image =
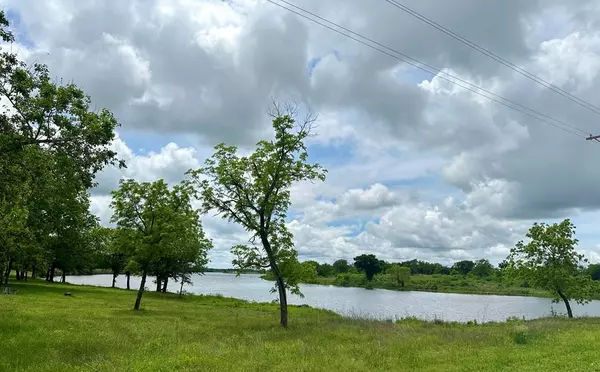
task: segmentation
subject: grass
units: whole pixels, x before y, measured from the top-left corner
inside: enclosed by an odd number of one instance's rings
[[[0,297],[0,371],[154,371],[395,371],[600,371],[600,355],[597,350],[600,339],[600,318],[574,319],[552,318],[533,321],[514,321],[481,325],[431,322],[408,319],[396,323],[344,318],[330,312],[302,307],[291,307],[290,312],[290,327],[286,330],[279,328],[276,305],[250,303],[239,300],[213,296],[185,296],[181,298],[171,294],[146,293],[142,302],[143,311],[131,311],[135,295],[134,291],[34,282],[15,284],[20,293]],[[64,291],[71,291],[72,297],[63,296]]]

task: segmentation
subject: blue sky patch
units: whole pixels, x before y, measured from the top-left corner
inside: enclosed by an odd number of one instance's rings
[[[21,23],[21,18],[20,13],[13,9],[9,9],[5,11],[6,17],[15,36],[16,42],[28,48],[32,49],[35,45],[32,39],[28,35]]]
[[[332,54],[338,61],[342,60],[340,51],[334,50],[331,53],[316,57],[312,58],[308,63],[307,68],[308,72],[308,76],[311,77],[313,72],[316,67],[324,57],[330,54]]]
[[[321,195],[320,195],[315,198],[316,201],[323,201],[331,203],[336,203],[336,198],[327,198]]]
[[[154,132],[134,130],[127,130],[120,128],[119,133],[120,137],[135,154],[145,155],[151,152],[160,152],[160,150],[170,142],[176,143],[180,148],[191,147],[195,147],[196,143],[190,140],[190,136],[186,136],[185,134],[181,134]],[[165,142],[165,138],[169,138],[169,141]]]
[[[345,218],[341,219],[330,221],[326,224],[329,227],[355,227],[352,231],[344,235],[347,237],[355,237],[365,230],[367,223],[371,222],[375,223],[379,223],[380,219],[378,218],[368,218],[364,219],[356,218]]]
[[[315,161],[326,167],[335,167],[350,163],[354,158],[354,146],[349,143],[345,142],[344,143],[333,145],[312,144],[307,147],[308,153],[311,161]]]
[[[415,67],[408,67],[403,69],[396,71],[395,75],[398,79],[400,81],[404,83],[413,84],[419,84],[425,80],[431,81],[434,77],[434,75],[422,70]]]

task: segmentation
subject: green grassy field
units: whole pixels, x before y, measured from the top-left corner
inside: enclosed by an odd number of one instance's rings
[[[181,298],[171,294],[146,293],[142,303],[143,311],[132,312],[135,292],[125,290],[32,282],[13,285],[20,290],[18,295],[0,295],[0,371],[239,371],[566,371],[600,371],[600,318],[570,320],[559,318],[480,325],[466,325],[405,320],[397,323],[369,321],[343,318],[327,311],[298,307],[290,309],[290,329],[281,329],[278,325],[276,305],[249,303],[239,300],[210,296],[189,296]],[[62,296],[67,290],[72,292],[72,297]]]

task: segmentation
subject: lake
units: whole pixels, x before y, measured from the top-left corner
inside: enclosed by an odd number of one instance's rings
[[[545,298],[513,296],[477,295],[419,292],[402,292],[379,289],[369,290],[362,288],[350,288],[302,284],[300,289],[306,297],[300,298],[294,295],[288,295],[288,302],[293,305],[306,304],[312,307],[330,310],[345,316],[381,319],[397,319],[405,317],[414,317],[426,320],[437,319],[464,322],[472,320],[479,322],[504,321],[510,317],[530,319],[549,316],[554,312],[561,314],[566,314],[563,303],[552,304],[550,299]],[[256,274],[245,274],[237,277],[233,274],[217,273],[207,273],[203,276],[197,275],[192,277],[193,285],[184,285],[184,291],[196,294],[220,294],[226,297],[232,297],[257,302],[270,302],[277,298],[277,294],[269,292],[274,283],[263,280]],[[92,275],[88,276],[66,276],[68,283],[111,287],[112,275]],[[600,301],[595,301],[582,307],[572,302],[574,316],[600,316]],[[126,289],[126,276],[120,275],[117,279],[117,287]],[[141,278],[131,276],[131,289],[138,289]],[[178,292],[179,285],[171,280],[168,288],[170,292]],[[152,278],[148,278],[146,286],[151,289],[156,288]],[[132,304],[135,299],[132,292]]]

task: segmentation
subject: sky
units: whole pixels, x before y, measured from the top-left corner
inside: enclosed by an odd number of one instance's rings
[[[46,63],[54,76],[77,83],[91,97],[94,107],[111,109],[121,125],[112,146],[127,163],[127,169],[107,168],[97,175],[98,186],[91,191],[92,211],[107,225],[110,219],[110,194],[123,176],[148,181],[162,178],[172,184],[181,181],[186,170],[200,167],[218,142],[237,145],[247,154],[260,139],[269,139],[272,134],[267,112],[273,99],[297,101],[301,111],[318,114],[316,134],[308,143],[309,157],[329,169],[326,182],[294,184],[288,228],[293,232],[300,259],[327,262],[371,252],[388,261],[418,259],[449,264],[462,259],[487,259],[497,265],[534,222],[552,223],[570,217],[577,227],[578,248],[593,262],[600,262],[600,170],[595,159],[600,158],[600,143],[585,140],[492,101],[434,75],[422,71],[297,16],[264,0],[0,0],[18,40],[10,48],[26,61]],[[405,5],[577,97],[600,108],[600,5],[597,1],[539,0],[458,0],[442,2],[431,0],[402,0]],[[599,115],[583,108],[416,19],[383,0],[290,0],[292,3],[430,65],[591,134],[600,134]],[[238,226],[213,215],[202,216],[203,227],[215,246],[210,254],[212,267],[231,267],[231,246],[246,243],[249,235]]]

